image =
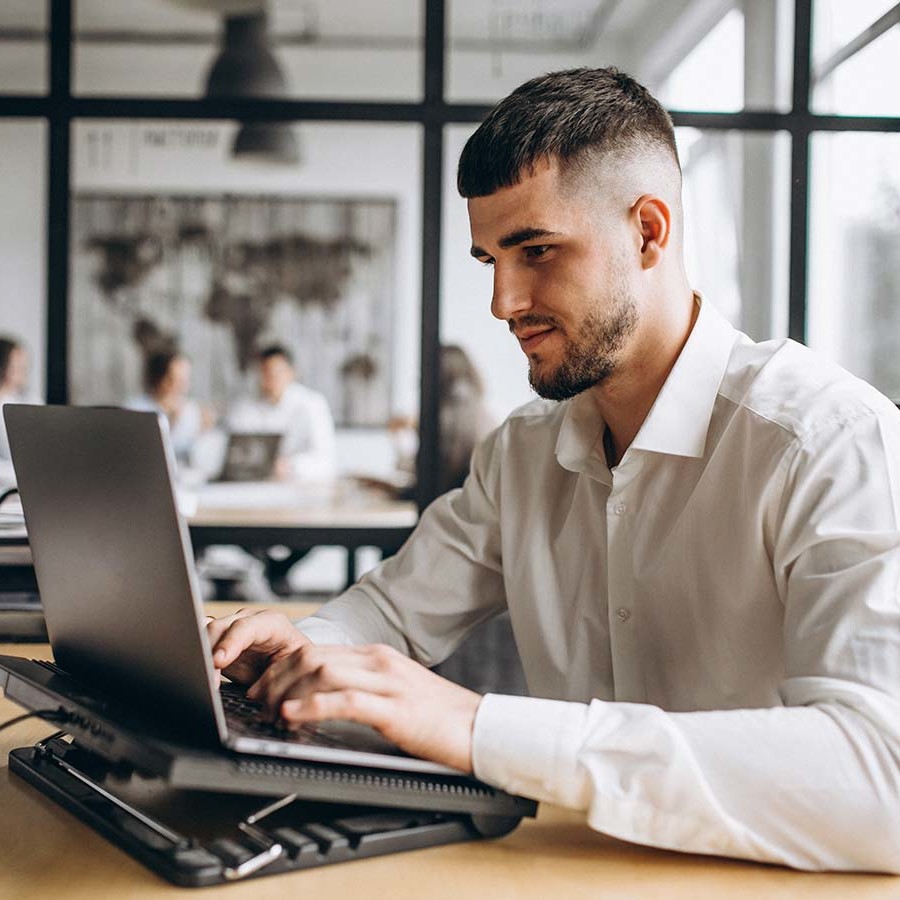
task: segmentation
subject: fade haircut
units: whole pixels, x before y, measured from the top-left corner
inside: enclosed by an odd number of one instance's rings
[[[457,180],[458,190],[463,198],[483,197],[519,183],[542,160],[557,159],[564,172],[582,168],[590,159],[609,158],[625,159],[648,148],[669,156],[680,173],[673,123],[668,113],[648,90],[628,75],[613,67],[572,69],[542,75],[523,84],[495,106],[466,144],[460,157]]]

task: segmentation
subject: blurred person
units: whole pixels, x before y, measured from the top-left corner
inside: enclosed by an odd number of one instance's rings
[[[439,495],[462,486],[468,474],[473,449],[497,424],[485,405],[483,380],[467,352],[460,345],[441,345],[440,350],[438,405],[440,434],[437,487]],[[396,454],[396,476],[392,480],[360,475],[355,479],[366,486],[381,489],[399,499],[412,499],[415,495],[416,456],[418,444],[418,422],[411,416],[395,416],[387,423]]]
[[[277,479],[288,481],[326,482],[335,478],[336,464],[335,427],[330,408],[325,396],[297,382],[293,358],[289,350],[279,343],[262,348],[258,356],[259,393],[257,397],[237,402],[227,416],[226,425],[228,431],[238,433],[269,432],[283,435],[275,471]]]
[[[211,413],[203,410],[197,402],[189,397],[191,386],[192,363],[187,356],[176,350],[163,350],[149,354],[145,361],[143,377],[145,394],[128,401],[125,405],[129,408],[140,411],[152,411],[166,416],[169,426],[171,442],[177,461],[182,465],[190,465],[196,443],[202,434],[212,428],[213,418]]]
[[[5,425],[2,419],[2,407],[7,403],[33,403],[38,401],[28,393],[29,362],[26,348],[18,339],[8,336],[0,336],[0,485],[14,483],[15,477]]]
[[[257,397],[237,402],[227,416],[225,429],[234,433],[277,433],[283,435],[274,473],[277,480],[309,483],[330,483],[336,476],[335,425],[326,397],[297,381],[293,358],[289,350],[281,344],[272,344],[262,348],[258,355],[259,392]],[[266,577],[273,592],[280,596],[289,596],[292,590],[288,576],[293,566],[308,554],[309,550],[289,550],[283,547],[255,549],[253,554],[264,561]]]

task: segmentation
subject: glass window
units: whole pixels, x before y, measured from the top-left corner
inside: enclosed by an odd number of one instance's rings
[[[900,134],[814,134],[812,143],[808,329],[809,345],[827,354],[895,400],[900,400],[900,203]]]
[[[141,392],[142,361],[160,343],[175,341],[193,358],[193,391],[199,401],[222,415],[234,401],[257,390],[252,354],[262,343],[281,342],[293,349],[300,380],[327,396],[340,431],[340,468],[389,469],[393,461],[386,425],[397,411],[417,416],[419,383],[421,184],[421,127],[414,125],[306,124],[294,127],[304,161],[291,167],[236,162],[230,151],[237,125],[220,122],[148,121],[79,121],[75,123],[71,245],[70,392],[74,403],[120,403]]]
[[[694,1],[666,4],[642,0],[614,4],[601,0],[492,0],[449,0],[447,99],[463,102],[496,102],[520,83],[542,72],[573,67],[616,65],[648,86],[667,106],[678,109],[728,111],[746,108],[785,109],[789,107],[793,5],[787,0],[739,0],[731,4]]]
[[[46,327],[46,275],[46,127],[43,121],[0,119],[0,194],[4,198],[0,208],[0,334],[9,335],[24,342],[30,357],[30,376],[29,393],[37,399],[44,396]]]
[[[484,382],[486,409],[497,423],[518,406],[534,398],[527,381],[527,363],[518,344],[511,336],[506,325],[493,317],[490,311],[492,288],[492,270],[472,259],[470,255],[471,240],[466,203],[456,191],[456,170],[460,152],[475,126],[461,125],[445,127],[444,185],[442,234],[441,344],[459,346],[465,351]]]
[[[45,93],[48,87],[47,10],[49,4],[32,0],[5,0],[0,6],[0,93],[11,94]]]
[[[676,134],[684,177],[685,253],[688,274],[693,286],[711,300],[734,325],[758,341],[788,334],[788,285],[790,137],[785,134],[762,134],[677,128]]]
[[[852,4],[842,0],[817,0],[814,7],[813,30],[813,84],[812,105],[816,112],[849,115],[900,115],[900,97],[896,88],[900,68],[897,61],[900,56],[900,28],[894,26],[872,38],[870,42],[860,40],[859,49],[855,49],[856,40],[896,4],[896,0],[856,0]]]
[[[98,95],[203,96],[209,94],[251,96],[281,96],[306,99],[417,100],[422,98],[422,3],[417,0],[392,0],[388,3],[361,4],[353,0],[272,0],[261,14],[226,17],[217,13],[210,2],[158,0],[75,0],[74,92]]]

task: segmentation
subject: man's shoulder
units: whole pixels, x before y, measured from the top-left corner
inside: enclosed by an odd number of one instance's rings
[[[742,409],[801,441],[842,428],[859,419],[897,414],[893,404],[873,387],[824,356],[793,340],[782,339],[755,344],[749,341],[736,343],[719,393]]]

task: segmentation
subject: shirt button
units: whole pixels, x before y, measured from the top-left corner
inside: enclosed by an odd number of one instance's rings
[[[629,609],[622,607],[617,610],[616,614],[618,618],[621,622],[627,621],[631,616],[631,612]]]
[[[617,515],[621,515],[625,513],[627,509],[626,504],[622,503],[617,503],[614,507],[614,513]]]

